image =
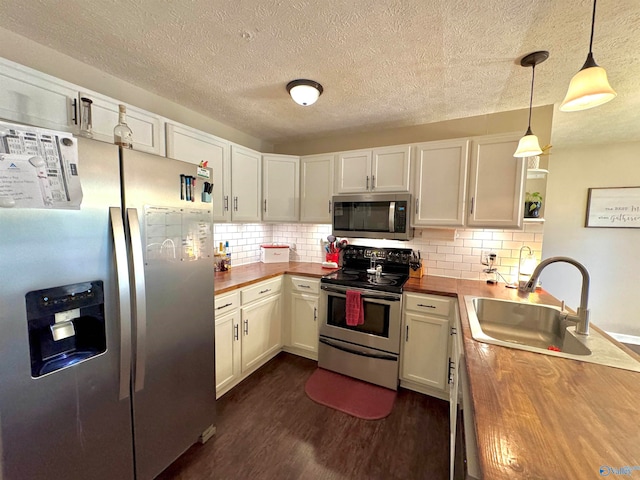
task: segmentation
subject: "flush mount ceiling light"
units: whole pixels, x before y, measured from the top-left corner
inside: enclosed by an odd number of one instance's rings
[[[542,152],[537,136],[532,133],[531,126],[532,104],[534,84],[535,74],[535,67],[536,65],[545,61],[549,55],[549,51],[537,51],[529,54],[522,58],[520,64],[524,67],[532,67],[532,77],[530,99],[528,128],[524,136],[520,140],[516,152],[514,153],[514,157],[519,158],[540,155]]]
[[[589,52],[586,60],[580,71],[572,78],[566,95],[559,109],[566,112],[579,111],[595,107],[603,104],[615,98],[616,93],[611,87],[608,81],[606,72],[604,68],[600,67],[595,63],[592,52],[596,9],[596,0],[593,1],[593,8]]]
[[[314,104],[323,91],[322,85],[312,80],[302,79],[298,79],[290,82],[286,85],[287,90],[294,101],[300,105],[307,106]]]

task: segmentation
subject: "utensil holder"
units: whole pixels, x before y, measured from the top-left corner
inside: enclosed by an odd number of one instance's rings
[[[410,268],[409,273],[410,278],[421,278],[424,274],[424,269],[423,265],[421,261],[417,262],[410,262],[409,264]]]
[[[326,253],[326,262],[335,262],[337,265],[339,261],[339,253],[337,252],[333,253]]]

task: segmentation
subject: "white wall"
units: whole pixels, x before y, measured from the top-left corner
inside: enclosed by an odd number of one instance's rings
[[[550,171],[547,188],[547,203],[545,209],[545,234],[543,250],[543,258],[560,255],[572,257],[585,265],[591,276],[590,298],[591,322],[610,332],[640,336],[640,229],[584,228],[588,187],[607,187],[640,186],[640,141],[620,144],[593,146],[586,148],[554,149],[549,162]],[[578,307],[581,277],[573,266],[562,264],[552,264],[542,274],[543,287],[557,298],[566,300],[568,307]]]

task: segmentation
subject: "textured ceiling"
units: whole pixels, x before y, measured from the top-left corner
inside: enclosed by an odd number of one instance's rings
[[[519,67],[518,59],[525,54],[540,49],[550,50],[550,59],[536,68],[534,105],[558,104],[563,98],[571,76],[578,71],[587,56],[592,0],[313,0],[28,0],[1,0],[0,11],[1,26],[266,141],[280,144],[344,132],[358,132],[428,123],[528,107],[531,70]],[[553,145],[586,142],[640,140],[640,122],[636,119],[640,106],[640,0],[599,0],[594,45],[595,60],[606,69],[618,96],[613,102],[586,112],[554,114]],[[295,78],[309,78],[320,82],[326,90],[315,105],[306,108],[296,105],[286,94],[285,85]]]

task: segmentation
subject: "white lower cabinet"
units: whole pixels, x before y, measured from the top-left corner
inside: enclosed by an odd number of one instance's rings
[[[227,392],[250,374],[277,354],[282,349],[282,319],[281,296],[282,277],[278,277],[248,287],[215,297],[215,327],[216,397],[218,398]]]
[[[401,386],[423,393],[449,400],[448,378],[451,320],[455,313],[454,299],[446,297],[409,293],[405,293],[404,300],[403,326],[404,332],[401,353]]]
[[[215,362],[216,384],[216,397],[220,396],[227,391],[238,382],[241,376],[240,359],[241,350],[240,331],[240,291],[235,291],[230,293],[216,296],[214,305],[215,319]]]
[[[288,280],[288,319],[285,337],[285,351],[312,359],[317,361],[319,332],[318,325],[318,308],[320,280],[308,277],[290,276]]]

